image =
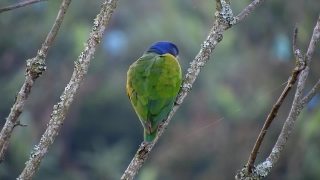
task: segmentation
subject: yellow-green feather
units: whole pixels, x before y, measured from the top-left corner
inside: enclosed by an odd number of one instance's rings
[[[158,126],[163,120],[174,105],[174,101],[179,91],[182,80],[181,69],[179,64],[176,58],[170,54],[159,55],[155,53],[146,53],[144,55],[131,65],[127,73],[127,83],[126,87],[128,95],[137,114],[145,130],[144,139],[149,142],[154,140],[157,134]]]

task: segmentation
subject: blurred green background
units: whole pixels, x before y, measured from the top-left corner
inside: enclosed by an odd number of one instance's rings
[[[319,1],[315,0],[302,1],[298,0],[285,1],[269,0],[264,3],[243,21],[226,32],[222,41],[213,52],[210,60],[199,75],[192,89],[175,115],[166,131],[137,176],[137,180],[206,180],[211,179],[226,180],[234,179],[235,173],[245,165],[258,134],[270,109],[284,87],[280,85],[286,82],[295,64],[291,46],[294,24],[299,23],[299,46],[304,53],[310,41],[313,29],[319,14]],[[134,155],[143,138],[142,127],[130,103],[125,91],[126,72],[128,68],[154,42],[164,40],[175,42],[180,49],[180,62],[185,75],[190,61],[196,56],[214,21],[215,5],[214,0],[149,0],[120,0],[101,43],[98,48],[84,81],[78,92],[59,135],[50,149],[34,179],[39,180],[101,180],[119,179]],[[83,49],[96,15],[99,11],[103,0],[78,0],[72,2],[60,30],[46,60],[47,70],[42,77],[38,79],[33,88],[20,119],[24,123],[28,124],[26,128],[15,127],[5,159],[0,165],[0,180],[10,180],[16,178],[21,173],[33,147],[39,142],[49,120],[53,105],[57,102],[71,76],[74,62]],[[15,93],[19,91],[24,80],[25,60],[35,56],[54,22],[62,0],[51,0],[0,14],[0,124],[3,125],[13,103]],[[315,99],[305,108],[298,119],[280,160],[266,179],[271,180],[320,180],[320,119],[319,94]],[[293,90],[281,108],[262,145],[257,162],[264,160],[271,151],[289,111],[293,96]],[[306,87],[306,94],[320,78],[320,46],[317,46],[310,66],[311,70]],[[232,7],[235,15],[239,14],[251,1],[247,0],[232,0]],[[15,0],[1,0],[0,7],[7,6],[21,1]]]

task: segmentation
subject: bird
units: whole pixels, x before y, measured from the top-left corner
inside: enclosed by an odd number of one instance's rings
[[[178,48],[174,43],[163,41],[161,41],[154,44],[136,61],[128,68],[127,75],[126,90],[129,98],[134,109],[139,118],[144,129],[144,142],[153,142],[156,137],[157,137],[158,127],[173,107],[182,82],[182,74],[180,65],[177,59],[179,52]]]

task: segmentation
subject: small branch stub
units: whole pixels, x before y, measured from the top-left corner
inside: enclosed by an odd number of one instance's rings
[[[14,125],[14,127],[18,126],[25,127],[28,125],[26,124],[22,124],[19,119],[18,119]]]

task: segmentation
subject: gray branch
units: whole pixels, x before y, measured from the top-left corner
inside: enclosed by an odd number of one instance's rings
[[[74,99],[76,93],[80,86],[87,71],[96,49],[98,44],[99,44],[106,28],[113,13],[116,7],[117,0],[107,0],[102,4],[100,12],[94,20],[93,26],[88,40],[83,51],[75,62],[74,72],[71,77],[70,81],[65,88],[64,91],[60,97],[60,101],[53,107],[53,111],[47,128],[40,140],[39,144],[34,147],[31,153],[30,158],[26,163],[26,165],[22,173],[18,179],[24,180],[28,180],[33,178],[35,173],[38,169],[40,165],[42,160],[57,136],[59,131],[63,124],[66,116],[71,105]]]
[[[237,17],[238,22],[237,23],[239,22],[247,16],[256,8],[262,3],[265,1],[263,0],[254,0],[251,4],[244,9]]]
[[[297,41],[298,29],[297,24],[294,30],[293,43],[293,52],[296,58],[296,64],[288,81],[286,86],[277,101],[273,106],[262,128],[254,146],[249,158],[248,162],[246,166],[246,172],[251,172],[254,166],[255,161],[259,151],[260,147],[269,128],[274,119],[277,115],[280,108],[283,102],[297,80],[302,70],[306,69],[306,62],[303,58],[300,50],[297,45]],[[241,174],[240,177],[241,179]]]
[[[23,110],[26,101],[31,91],[33,85],[37,78],[41,76],[46,69],[45,60],[51,46],[57,34],[71,0],[64,0],[61,5],[60,10],[58,14],[55,22],[52,28],[46,38],[45,42],[43,43],[41,48],[38,52],[36,57],[27,60],[26,69],[25,80],[20,91],[17,94],[15,98],[14,104],[9,115],[6,119],[6,122],[0,134],[0,162],[3,162],[5,152],[9,143],[10,138],[15,126],[20,125],[19,117]]]
[[[245,17],[256,7],[262,2],[256,4],[257,1],[252,2],[246,9],[245,13],[242,13],[235,17],[234,17],[229,3],[224,0],[220,0],[222,1],[217,1],[218,3],[216,8],[217,10],[215,14],[216,19],[212,28],[207,38],[203,43],[201,47],[200,51],[193,61],[190,64],[190,66],[181,86],[180,91],[176,100],[175,105],[159,128],[158,137],[151,143],[142,142],[139,148],[134,157],[122,176],[120,180],[132,180],[138,172],[141,167],[144,163],[149,155],[153,147],[168,125],[171,119],[188,93],[192,89],[192,85],[196,79],[202,68],[206,64],[210,57],[212,52],[215,48],[218,43],[223,39],[223,32],[230,28],[234,25],[240,22]],[[241,18],[239,21],[239,17]]]
[[[314,52],[315,48],[316,45],[319,40],[320,36],[320,14],[315,27],[313,33],[309,46],[307,52],[305,56],[306,56],[307,63],[310,63],[312,56]]]
[[[275,144],[270,154],[266,160],[255,167],[252,172],[248,172],[246,168],[244,168],[237,172],[236,179],[247,180],[258,180],[263,178],[267,176],[278,160],[285,146],[295,122],[301,111],[309,100],[312,100],[309,98],[313,95],[313,91],[319,91],[319,81],[310,93],[302,101],[301,98],[302,94],[305,86],[304,87],[309,71],[309,64],[311,60],[312,55],[313,55],[316,43],[319,41],[320,35],[320,15],[315,26],[313,33],[307,52],[305,56],[304,60],[307,64],[306,68],[300,73],[299,79],[297,87],[291,109],[276,143]],[[300,61],[299,61],[299,63],[305,63]]]
[[[22,7],[36,3],[45,1],[49,1],[47,0],[30,0],[28,1],[27,1],[16,4],[2,8],[0,8],[0,13],[7,11],[8,11]]]
[[[312,99],[320,90],[320,80],[318,80],[318,81],[314,87],[312,89],[301,101],[301,106],[304,107],[306,106],[304,105],[307,105]]]

